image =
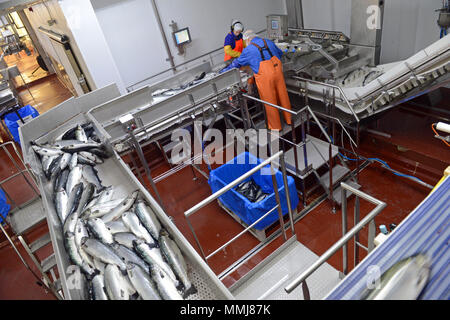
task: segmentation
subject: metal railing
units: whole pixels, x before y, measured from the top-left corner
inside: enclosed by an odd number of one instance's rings
[[[322,85],[330,88],[337,89],[340,93],[345,102],[355,118],[357,122],[360,122],[360,120],[349,101],[341,87],[339,86],[334,85],[309,79],[301,77],[296,76],[292,76],[292,78],[298,80],[313,84]]]
[[[304,160],[305,168],[304,172],[300,172],[299,168],[297,150],[294,151],[295,172],[297,176],[301,178],[301,186],[302,202],[306,207],[306,196],[305,185],[302,176],[311,171],[308,164],[308,158],[306,145],[307,141],[305,131],[305,121],[303,121],[304,114],[306,115],[306,119],[309,125],[309,117],[310,115],[323,133],[329,144],[329,154],[328,165],[330,173],[330,177],[329,190],[326,190],[329,196],[329,199],[332,203],[334,209],[333,190],[333,174],[332,176],[333,166],[332,147],[333,143],[331,139],[315,114],[312,110],[309,105],[307,105],[298,111],[294,111],[254,97],[246,94],[242,94],[243,98],[252,100],[278,109],[279,110],[292,114],[294,119],[291,122],[292,130],[291,128],[292,138],[292,142],[288,142],[295,147],[294,148],[298,149],[302,148]],[[297,144],[297,140],[295,132],[295,120],[299,114],[301,117],[301,129],[302,139],[301,143]],[[268,126],[266,112],[264,111],[266,126]],[[314,148],[317,150],[316,146],[313,144]],[[320,156],[323,158],[322,154],[319,152]],[[271,131],[269,134],[273,134]],[[325,162],[327,162],[325,158]]]
[[[283,234],[284,240],[287,241],[287,237],[283,217],[278,186],[276,179],[275,172],[272,166],[272,162],[279,159],[283,179],[283,183],[285,192],[291,231],[292,231],[292,236],[295,236],[294,224],[288,185],[284,159],[284,155],[283,151],[280,151],[238,178],[188,210],[184,213],[190,229],[194,236],[196,242],[206,263],[208,263],[208,259],[212,257],[235,241],[274,211],[278,210],[280,226]],[[246,228],[240,233],[209,255],[206,256],[189,219],[196,212],[220,197],[220,196],[229,191],[237,185],[268,165],[270,164],[272,179],[277,206],[275,206],[253,223]]]
[[[305,280],[320,267],[340,249],[343,248],[343,275],[347,274],[347,261],[348,253],[347,244],[352,238],[357,237],[360,230],[370,223],[369,230],[368,248],[364,248],[369,252],[374,248],[375,226],[374,218],[386,207],[386,203],[375,198],[342,182],[341,184],[342,190],[342,225],[343,237],[329,249],[310,267],[285,287],[285,292],[290,293],[302,283],[303,289],[304,297],[309,297],[309,291]],[[347,232],[347,191],[355,194],[357,201],[355,205],[355,225],[351,230]],[[376,207],[363,219],[359,222],[359,197],[364,199],[376,205]],[[355,242],[355,252],[358,250],[359,242]],[[358,262],[355,257],[355,266]]]

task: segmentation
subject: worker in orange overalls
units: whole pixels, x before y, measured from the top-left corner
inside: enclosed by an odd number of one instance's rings
[[[247,45],[241,55],[237,58],[228,66],[221,71],[221,73],[233,68],[239,68],[245,66],[250,66],[254,74],[256,83],[259,93],[261,99],[268,102],[282,107],[291,110],[291,105],[287,91],[282,68],[281,58],[283,53],[271,40],[258,38],[253,31],[249,30],[244,32],[243,39]],[[265,106],[267,116],[269,129],[274,130],[281,130],[282,128],[279,110],[266,104]],[[284,118],[287,124],[291,124],[291,114],[283,110]]]
[[[224,43],[224,61],[229,61],[240,56],[244,48],[244,43],[242,33],[244,28],[241,22],[237,20],[233,20],[231,26],[231,32],[227,34]]]

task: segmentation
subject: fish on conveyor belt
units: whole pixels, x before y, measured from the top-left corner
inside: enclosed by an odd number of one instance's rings
[[[111,246],[115,252],[126,264],[131,263],[137,265],[142,268],[145,272],[149,272],[149,265],[144,261],[132,250],[124,246],[117,243],[115,243]]]
[[[81,248],[82,242],[84,238],[89,238],[89,236],[90,236],[84,221],[82,219],[78,219],[76,224],[75,233],[75,238],[76,244],[78,248]]]
[[[82,143],[84,142],[70,144],[60,149],[60,152],[74,153],[78,153],[84,151],[88,151],[93,148],[97,148],[101,147],[101,144],[93,141],[89,141],[85,143]]]
[[[94,163],[95,164],[100,164],[104,163],[103,159],[100,157],[90,152],[84,151],[83,151],[79,153],[79,157],[86,159]]]
[[[67,194],[71,195],[70,194],[75,185],[76,185],[81,182],[82,174],[82,167],[79,165],[77,165],[74,169],[70,171],[67,181],[66,190]]]
[[[54,192],[56,192],[60,190],[65,189],[66,185],[67,185],[67,181],[70,171],[69,169],[64,169],[58,176],[54,184]]]
[[[67,130],[55,139],[56,141],[63,140],[72,140],[76,139],[76,137],[75,133],[78,127],[79,126],[75,126]],[[93,130],[93,126],[92,123],[86,123],[81,125],[82,129],[86,131],[84,132],[93,132],[90,130]],[[88,136],[90,135],[88,134],[87,134]]]
[[[163,257],[159,248],[155,247],[151,247],[146,243],[142,240],[137,240],[133,242],[135,250],[139,255],[147,264],[152,265],[156,264],[161,268],[174,283],[178,287],[179,283],[176,277],[169,264],[165,262]]]
[[[104,188],[102,184],[102,182],[98,176],[97,170],[94,167],[87,165],[83,167],[82,171],[82,175],[86,181],[87,181],[94,184],[98,191],[102,190]]]
[[[112,200],[115,190],[113,186],[109,186],[102,190],[102,191],[99,195],[96,204],[101,204],[109,201]]]
[[[56,156],[53,160],[48,169],[47,172],[44,172],[48,180],[49,180],[56,175],[58,175],[58,172],[61,171],[60,167],[60,163],[62,158],[62,154],[57,156]]]
[[[82,155],[78,155],[77,158],[77,160],[78,164],[86,166],[90,166],[94,167],[96,164],[95,162],[90,160],[86,158],[81,156]]]
[[[43,147],[35,145],[33,145],[32,148],[36,153],[42,156],[53,156],[60,155],[64,152],[63,151],[57,148],[47,147]]]
[[[70,160],[69,165],[69,169],[72,170],[78,165],[78,155],[77,153],[73,153]]]
[[[63,170],[67,168],[72,157],[72,155],[68,153],[63,153],[62,157],[59,164],[61,169],[62,170]]]
[[[60,149],[67,147],[71,145],[77,144],[81,144],[82,142],[83,141],[75,140],[57,140],[59,141],[55,141],[52,145],[52,147]]]
[[[166,230],[162,230],[160,235],[159,242],[162,253],[168,263],[176,275],[180,280],[184,287],[184,298],[192,294],[195,294],[197,291],[189,279],[188,274],[187,266],[184,258],[179,248],[175,242],[170,238],[168,233]]]
[[[104,277],[105,279],[105,285],[108,296],[113,300],[129,300],[130,296],[128,286],[122,274],[116,265],[112,264],[108,264],[105,269]]]
[[[137,215],[130,211],[129,212],[125,212],[122,216],[122,220],[124,223],[131,231],[133,233],[139,238],[141,238],[145,240],[148,244],[152,246],[156,246],[156,242],[155,241],[147,230],[142,224],[137,216]]]
[[[69,202],[68,204],[69,199],[67,194],[65,190],[61,189],[61,190],[57,191],[54,198],[54,203],[56,211],[57,214],[62,224],[65,220],[67,216],[68,212]]]
[[[104,276],[101,274],[96,274],[98,275],[94,276],[91,282],[91,299],[94,300],[109,300],[106,290]]]
[[[102,219],[105,223],[111,222],[111,221],[119,219],[122,215],[122,214],[130,209],[134,203],[140,191],[136,190],[125,200],[117,207],[109,213],[103,216]]]
[[[135,206],[135,210],[134,211],[137,216],[143,225],[155,240],[159,239],[160,232],[161,228],[161,225],[158,219],[152,210],[146,205],[144,201],[138,200]]]
[[[424,254],[418,254],[402,260],[396,263],[384,273],[379,280],[379,284],[375,286],[375,288],[365,290],[362,295],[361,300],[416,300],[420,295],[427,283],[429,278],[431,266],[431,258]]]
[[[122,245],[123,245],[132,250],[134,249],[134,245],[133,242],[139,240],[139,238],[134,235],[134,234],[130,232],[125,232],[127,233],[117,233],[113,235],[114,241]]]
[[[130,232],[129,228],[124,224],[122,220],[118,220],[107,223],[106,225],[108,229],[113,235],[119,233],[126,233]]]
[[[111,233],[108,229],[105,224],[101,219],[95,218],[94,219],[90,219],[87,221],[87,225],[89,229],[94,236],[96,238],[105,244],[109,244],[110,245],[114,243],[114,241],[113,237]]]
[[[72,233],[68,233],[64,235],[64,244],[67,252],[71,260],[75,265],[79,266],[81,270],[85,273],[88,278],[91,279],[97,272],[83,259],[78,250],[78,248],[76,244],[75,235]]]
[[[92,238],[87,238],[82,241],[81,248],[87,252],[91,256],[98,259],[104,263],[108,264],[112,264],[117,265],[124,273],[126,270],[126,265],[122,260],[114,251],[110,246],[104,244],[100,241]]]
[[[45,175],[47,176],[51,165],[53,162],[57,157],[58,156],[45,156],[41,162],[42,162],[42,168]]]
[[[183,300],[183,298],[177,289],[173,281],[161,267],[157,264],[152,264],[150,267],[151,272],[151,276],[156,285],[161,296],[165,300]]]
[[[92,199],[96,191],[96,187],[91,183],[87,183],[83,191],[82,197],[81,197],[78,209],[78,212],[81,214],[86,206]]]
[[[78,125],[75,131],[75,136],[76,140],[80,141],[84,143],[87,143],[88,139],[84,130],[80,125]]]
[[[95,204],[88,208],[83,212],[83,217],[88,218],[98,218],[103,216],[111,211],[121,204],[126,198],[122,198],[120,199],[110,200],[110,201],[98,204]]]
[[[64,232],[71,232],[75,233],[76,231],[76,225],[78,224],[78,220],[80,216],[80,213],[83,208],[88,200],[92,197],[92,195],[95,191],[95,187],[91,184],[87,184],[85,188],[83,185],[83,189],[81,197],[78,204],[78,208],[72,213],[67,217],[64,226]]]
[[[67,215],[70,215],[78,209],[79,202],[80,202],[84,187],[84,184],[80,182],[75,186],[73,188],[71,192],[68,196],[68,211]]]
[[[137,265],[132,263],[127,263],[127,271],[128,277],[130,281],[143,300],[160,300],[162,299],[155,284],[149,275]]]

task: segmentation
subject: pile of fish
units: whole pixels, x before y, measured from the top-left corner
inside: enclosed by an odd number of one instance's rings
[[[54,143],[42,145],[35,144],[31,147],[40,156],[43,171],[49,181],[54,194],[54,205],[63,229],[65,249],[73,264],[79,267],[88,283],[89,298],[95,300],[130,300],[134,299],[153,300],[182,300],[197,291],[189,279],[186,262],[180,250],[138,191],[121,198],[114,198],[115,186],[103,186],[95,168],[95,164],[100,164],[109,156],[95,134],[91,123],[72,128],[56,139]]]
[[[236,187],[235,190],[246,198],[251,202],[258,202],[262,201],[267,198],[270,194],[263,193],[263,192],[260,186],[252,179],[243,182]]]

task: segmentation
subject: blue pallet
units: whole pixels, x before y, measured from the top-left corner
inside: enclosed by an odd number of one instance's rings
[[[448,247],[450,236],[450,177],[447,177],[438,188],[425,199],[392,233],[382,244],[377,247],[327,296],[326,300],[356,300],[360,299],[361,294],[366,288],[367,274],[366,270],[371,266],[378,266],[382,274],[398,261],[418,253],[427,253],[431,258],[431,272],[429,280],[419,299],[424,300],[450,300],[450,251]]]

